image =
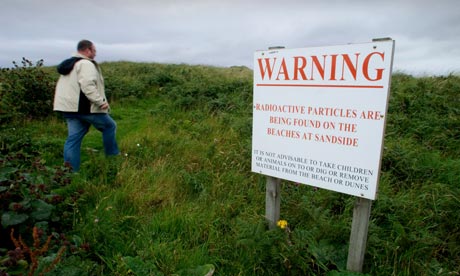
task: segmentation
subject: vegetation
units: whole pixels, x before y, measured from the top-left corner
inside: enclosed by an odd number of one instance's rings
[[[52,97],[50,97],[50,93],[54,88],[53,78],[43,68],[43,60],[39,60],[35,64],[30,60],[23,58],[20,65],[13,61],[14,68],[0,68],[0,123],[3,124],[10,121],[14,118],[28,119],[33,118],[37,119],[45,117],[49,114],[52,109]]]
[[[0,275],[134,275],[203,275],[214,270],[214,275],[356,275],[345,270],[354,198],[346,195],[287,182],[282,183],[281,216],[288,224],[270,231],[264,219],[265,197],[265,177],[250,172],[252,117],[252,71],[244,67],[218,68],[206,66],[173,65],[115,62],[102,64],[113,116],[118,125],[118,138],[123,154],[116,159],[104,157],[99,133],[92,128],[82,146],[82,166],[80,174],[70,174],[60,158],[67,130],[64,121],[50,112],[51,106],[41,107],[43,113],[33,113],[35,100],[25,97],[31,84],[44,102],[51,102],[54,93],[48,82],[58,79],[54,69],[30,65],[1,71],[0,187],[2,227],[0,249]],[[460,104],[459,100],[460,78],[455,76],[417,78],[396,73],[393,78],[378,199],[373,203],[364,271],[370,275],[460,275],[460,270],[460,187]],[[18,99],[30,108],[26,110],[8,108]],[[41,74],[45,83],[35,78]]]

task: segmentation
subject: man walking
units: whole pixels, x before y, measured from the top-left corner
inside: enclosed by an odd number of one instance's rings
[[[116,122],[108,115],[109,107],[105,94],[103,77],[99,66],[94,60],[96,53],[95,45],[90,40],[81,40],[77,46],[77,53],[70,58],[63,61],[57,68],[58,71],[61,75],[56,86],[54,101],[54,111],[60,111],[66,120],[68,129],[68,136],[64,145],[64,162],[70,164],[74,172],[79,171],[80,167],[80,158],[81,144],[84,137],[92,125],[102,133],[103,142],[105,154],[109,156],[114,155],[118,155],[119,151],[115,136],[116,132]]]

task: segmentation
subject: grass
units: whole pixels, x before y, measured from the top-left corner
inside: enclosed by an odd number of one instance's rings
[[[252,75],[249,69],[240,67],[220,68],[199,66],[151,64],[121,62],[102,64],[111,99],[112,115],[118,125],[117,137],[123,154],[117,158],[104,158],[100,133],[92,129],[83,142],[81,173],[75,175],[71,185],[85,191],[75,207],[73,235],[90,244],[90,251],[85,255],[66,256],[53,273],[60,275],[200,275],[212,265],[216,275],[354,275],[345,270],[354,199],[350,196],[287,182],[282,183],[281,217],[289,222],[289,232],[280,229],[268,230],[264,217],[265,199],[265,177],[250,172],[251,146]],[[364,271],[370,275],[460,275],[460,250],[459,207],[460,195],[459,122],[460,115],[458,91],[460,79],[454,76],[417,78],[395,74],[393,79],[378,199],[373,203]],[[17,131],[30,134],[32,142],[40,151],[48,164],[59,164],[66,133],[65,122],[55,117],[44,121],[31,121],[17,126]]]

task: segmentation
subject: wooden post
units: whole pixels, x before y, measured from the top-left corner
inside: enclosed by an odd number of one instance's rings
[[[354,272],[362,272],[367,241],[369,221],[372,201],[368,199],[358,197],[355,202],[353,213],[353,218],[350,239],[349,249],[347,263],[347,270]]]
[[[281,179],[269,176],[267,176],[266,189],[266,212],[265,216],[268,221],[269,225],[269,229],[274,229],[277,225],[278,220],[279,222],[280,216],[280,211],[281,195],[280,197],[281,189]],[[284,49],[284,46],[273,46],[268,48],[270,49],[268,50]]]
[[[269,229],[274,229],[277,225],[277,223],[280,218],[280,205],[281,199],[280,195],[281,189],[281,179],[269,176],[267,176],[266,189],[266,212],[265,216],[268,221],[269,225]]]
[[[347,263],[347,270],[361,273],[362,271],[366,249],[368,233],[368,229],[370,216],[372,201],[368,199],[358,197],[355,202],[353,213],[352,229],[351,229],[349,249]],[[391,40],[391,38],[375,38],[371,41],[375,42]]]

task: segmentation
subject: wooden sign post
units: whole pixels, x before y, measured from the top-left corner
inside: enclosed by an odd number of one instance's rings
[[[353,217],[348,255],[347,262],[347,270],[355,272],[362,272],[363,265],[367,242],[369,221],[370,217],[372,201],[370,199],[362,198],[356,198],[356,199],[353,211]],[[391,38],[382,38],[380,39],[373,39],[373,42],[391,41]],[[381,146],[383,147],[383,142]],[[388,89],[389,92],[389,86]]]
[[[266,209],[265,216],[267,220],[269,225],[269,229],[274,229],[277,225],[278,220],[279,222],[280,216],[281,191],[281,179],[269,176],[267,176],[266,183]],[[268,48],[270,50],[280,49],[284,49],[284,46],[273,46]]]
[[[353,218],[350,239],[349,249],[347,263],[347,270],[355,272],[362,272],[362,268],[364,263],[364,257],[366,249],[368,230],[369,221],[372,201],[368,199],[362,198],[356,198],[353,213]]]
[[[269,229],[273,229],[277,226],[277,222],[278,222],[280,218],[281,186],[281,179],[269,176],[267,176],[266,187],[266,212],[265,216],[269,224]]]

